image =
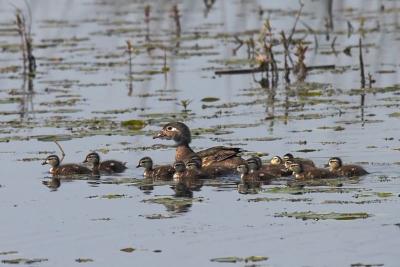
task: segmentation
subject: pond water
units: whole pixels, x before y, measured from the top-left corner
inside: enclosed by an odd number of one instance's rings
[[[31,13],[23,1],[1,1],[0,6],[0,115],[0,226],[0,260],[2,264],[17,263],[38,266],[70,266],[82,264],[97,266],[219,266],[221,261],[234,261],[234,266],[398,266],[400,238],[399,120],[400,92],[399,58],[400,36],[400,3],[396,1],[305,1],[293,38],[308,46],[304,61],[307,66],[335,65],[335,68],[310,70],[304,82],[297,81],[292,73],[290,84],[285,83],[282,71],[277,87],[260,86],[261,74],[215,75],[216,70],[245,69],[256,66],[248,57],[246,42],[251,38],[256,40],[267,17],[272,27],[273,48],[279,68],[284,66],[284,48],[279,42],[281,30],[290,35],[300,7],[296,1],[175,1],[39,0],[28,1]],[[238,177],[209,181],[190,198],[176,198],[169,184],[158,184],[153,187],[142,185],[142,169],[135,168],[140,158],[150,155],[158,165],[171,163],[175,157],[172,142],[151,138],[167,121],[184,121],[194,132],[192,147],[197,150],[216,145],[237,146],[247,150],[245,157],[258,152],[265,159],[290,152],[296,155],[313,159],[321,167],[332,156],[340,156],[346,162],[361,164],[371,173],[363,178],[340,181],[342,185],[310,185],[303,188],[291,188],[279,181],[254,194],[238,194],[237,187]],[[58,139],[66,154],[65,162],[81,162],[89,151],[98,151],[102,158],[124,160],[129,168],[123,175],[102,177],[98,180],[63,181],[57,190],[48,189],[42,182],[49,180],[48,167],[40,164],[47,155],[60,152],[53,139]],[[35,79],[23,78],[21,42],[15,26],[15,7],[20,8],[30,24],[37,67]],[[365,71],[376,82],[361,89],[358,41],[362,37]],[[134,130],[120,126],[124,120],[140,120],[146,123],[145,128]],[[128,39],[133,46],[131,76],[129,70],[127,44]],[[337,220],[342,213],[351,213],[347,220]],[[292,59],[296,61],[295,48],[290,46]],[[185,110],[182,101],[191,101]],[[306,219],[314,214],[318,219]]]

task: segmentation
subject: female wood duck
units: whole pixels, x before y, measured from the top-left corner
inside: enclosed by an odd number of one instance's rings
[[[330,171],[340,176],[350,177],[366,175],[368,173],[365,169],[360,166],[356,165],[344,165],[342,164],[342,160],[338,157],[333,157],[331,158],[330,158],[328,163]]]
[[[288,153],[283,156],[283,160],[284,162],[288,160],[290,160],[295,163],[301,163],[303,165],[308,165],[312,167],[315,167],[315,165],[313,161],[309,159],[295,157],[290,153]]]
[[[66,176],[77,175],[92,174],[91,170],[83,166],[76,164],[66,164],[60,165],[60,160],[58,156],[56,155],[49,155],[42,164],[43,165],[49,164],[51,167],[49,172],[55,176]]]
[[[326,169],[320,168],[305,169],[303,164],[299,163],[293,163],[290,165],[290,169],[293,173],[293,176],[297,179],[303,180],[308,179],[316,179],[333,178],[338,176]]]
[[[174,168],[172,166],[168,165],[157,166],[153,167],[153,162],[151,158],[149,157],[143,157],[139,162],[137,166],[137,168],[142,167],[145,169],[143,174],[145,178],[152,179],[168,181],[168,180],[172,180],[173,176],[175,172]]]
[[[88,154],[83,162],[84,163],[88,163],[92,165],[92,168],[93,174],[98,175],[101,173],[111,174],[112,173],[120,173],[124,172],[127,168],[125,163],[119,161],[113,160],[100,161],[100,157],[98,153],[94,152]]]
[[[165,125],[159,133],[152,138],[159,138],[171,140],[174,140],[176,144],[176,148],[175,161],[188,161],[193,155],[197,155],[201,157],[202,161],[202,167],[207,167],[211,166],[216,167],[222,167],[227,168],[234,171],[239,164],[243,164],[246,162],[238,155],[242,150],[239,148],[235,148],[219,146],[214,147],[204,150],[200,151],[196,153],[191,149],[189,145],[191,141],[191,133],[189,128],[184,123],[178,122],[173,122]]]
[[[271,170],[263,170],[261,169],[262,165],[261,166],[262,162],[261,159],[258,157],[253,157],[246,160],[250,175],[251,174],[256,174],[259,178],[260,180],[264,181],[272,179],[278,177],[274,174],[269,172]]]

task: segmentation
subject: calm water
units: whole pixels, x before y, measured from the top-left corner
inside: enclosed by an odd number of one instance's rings
[[[14,29],[15,5],[27,13],[24,1],[4,1],[0,3],[0,115],[0,211],[0,260],[23,259],[48,259],[34,266],[69,266],[83,264],[98,266],[217,266],[222,264],[209,259],[231,256],[267,256],[269,260],[251,263],[242,261],[230,265],[283,266],[349,266],[357,263],[398,267],[400,238],[399,120],[400,78],[399,74],[400,4],[396,1],[332,1],[332,27],[326,26],[329,19],[329,1],[306,1],[293,38],[303,40],[309,47],[305,57],[307,66],[334,64],[336,69],[310,71],[304,83],[296,83],[295,75],[291,77],[292,84],[286,86],[282,76],[276,88],[262,88],[258,82],[261,74],[214,76],[215,69],[249,68],[246,44],[233,53],[238,46],[235,36],[244,41],[252,37],[256,40],[265,18],[270,18],[274,38],[280,40],[279,32],[284,30],[289,36],[299,7],[297,1],[216,1],[208,11],[203,1],[178,1],[179,26],[173,16],[173,2],[167,1],[30,1],[32,20],[32,34],[38,73],[31,83],[22,77],[20,38]],[[152,136],[165,122],[183,120],[196,134],[192,144],[196,150],[220,144],[239,146],[251,152],[265,153],[264,159],[289,152],[312,159],[322,167],[331,156],[341,156],[344,161],[361,163],[371,174],[357,181],[345,181],[343,187],[311,186],[301,194],[291,194],[283,190],[277,193],[270,192],[280,185],[267,185],[257,194],[239,195],[234,181],[213,181],[194,193],[192,199],[175,198],[170,185],[159,185],[148,191],[139,186],[142,172],[134,167],[142,156],[150,156],[158,163],[172,163],[175,150],[168,141],[153,141]],[[128,172],[116,177],[103,177],[97,181],[81,180],[63,183],[55,192],[41,184],[48,179],[48,168],[39,164],[48,154],[60,152],[52,141],[54,134],[66,152],[65,162],[81,162],[89,151],[96,150],[104,157],[128,162]],[[298,211],[322,214],[363,212],[372,215],[366,219],[346,220],[303,220],[279,215]],[[377,81],[367,91],[362,106],[357,41],[363,37],[365,70]],[[120,126],[123,120],[141,119],[148,125],[137,132]],[[127,39],[134,45],[132,83],[128,77]],[[273,47],[279,66],[283,66],[283,47],[278,45]],[[166,204],[151,202],[167,196],[171,201]],[[183,100],[191,100],[186,112],[179,103]],[[145,20],[145,5],[150,5],[149,22]],[[169,71],[163,75],[164,54]],[[91,263],[77,263],[76,259],[92,259]],[[214,102],[201,101],[207,97],[219,98]],[[135,248],[132,253],[122,252],[123,248]]]

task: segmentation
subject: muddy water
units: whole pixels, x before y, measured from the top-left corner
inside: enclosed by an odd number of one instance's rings
[[[333,1],[332,27],[326,27],[329,16],[329,1],[306,1],[294,38],[303,39],[309,47],[305,63],[310,66],[335,64],[335,69],[310,71],[304,83],[296,83],[296,76],[291,77],[292,84],[286,85],[281,78],[277,88],[262,88],[258,82],[260,75],[215,76],[214,70],[250,68],[245,45],[232,54],[237,45],[235,36],[244,41],[252,37],[256,40],[264,19],[270,18],[274,38],[279,39],[281,29],[290,34],[299,7],[291,1],[218,1],[208,10],[202,1],[185,1],[179,4],[179,26],[173,17],[173,4],[162,1],[56,1],[31,1],[32,27],[37,73],[31,83],[22,77],[20,40],[14,29],[14,6],[3,1],[0,6],[1,85],[0,92],[0,210],[0,259],[5,264],[11,259],[23,264],[33,260],[35,266],[70,266],[79,264],[128,266],[133,265],[217,266],[223,264],[210,259],[235,256],[224,260],[235,261],[237,266],[349,266],[356,263],[397,266],[399,238],[399,108],[399,4],[395,1]],[[176,198],[169,185],[157,185],[152,189],[141,186],[141,171],[135,168],[138,160],[147,154],[158,163],[171,163],[175,151],[167,141],[154,141],[151,137],[164,123],[173,120],[185,121],[196,133],[192,147],[199,149],[215,145],[233,145],[264,154],[265,158],[290,152],[313,159],[320,167],[332,156],[341,156],[344,161],[361,163],[371,174],[358,180],[341,181],[342,187],[332,185],[290,189],[280,183],[266,186],[257,194],[240,195],[236,189],[237,178],[210,182],[194,193],[192,198]],[[129,170],[122,175],[92,180],[64,181],[56,191],[41,184],[48,179],[47,169],[39,164],[49,153],[60,153],[52,141],[55,135],[66,152],[65,162],[81,162],[88,151],[97,150],[104,157],[128,162]],[[363,106],[361,102],[360,77],[357,45],[360,35],[363,39],[365,69],[377,82],[366,88]],[[133,119],[145,121],[144,129],[133,130],[122,127],[120,122]],[[127,39],[134,45],[132,76],[128,76]],[[341,213],[361,214],[362,219],[337,220]],[[283,65],[283,48],[277,44],[274,48],[279,66]],[[144,12],[147,2],[151,8],[148,24]],[[183,100],[192,100],[186,111],[179,103]],[[27,9],[22,1],[14,3],[23,10]],[[213,102],[201,101],[209,97],[218,98]],[[262,258],[244,259],[250,256],[265,256],[268,260]],[[315,215],[318,219],[302,220]],[[164,66],[170,70],[163,74]]]

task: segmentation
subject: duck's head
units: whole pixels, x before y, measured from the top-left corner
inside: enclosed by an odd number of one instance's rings
[[[159,133],[153,137],[153,139],[160,138],[162,139],[173,140],[179,145],[180,144],[189,144],[191,141],[191,133],[189,128],[184,123],[180,122],[173,122],[165,125]]]
[[[290,170],[290,166],[295,162],[292,160],[286,160],[284,164],[286,169],[289,170]]]
[[[58,156],[56,155],[51,155],[47,157],[42,163],[42,165],[44,165],[48,164],[53,167],[56,167],[60,165],[60,160]]]
[[[284,155],[283,158],[284,161],[291,160],[295,159],[294,158],[294,156],[290,153],[288,153]]]
[[[88,154],[83,162],[84,163],[94,164],[98,164],[100,161],[100,157],[98,153],[94,152]]]
[[[193,170],[200,169],[201,165],[199,165],[199,162],[194,160],[189,160],[185,165],[186,169]]]
[[[237,171],[241,174],[247,174],[249,171],[249,169],[248,165],[244,164],[240,164],[242,165],[237,166]]]
[[[274,156],[271,160],[270,163],[273,165],[279,165],[283,163],[283,162],[282,158],[278,156]]]
[[[328,162],[329,168],[331,171],[333,170],[340,169],[338,168],[342,167],[342,160],[338,157],[333,157],[331,158],[330,158]]]
[[[173,167],[175,170],[175,172],[184,172],[186,168],[184,162],[180,161],[176,161],[173,165]]]
[[[294,174],[298,174],[303,172],[303,166],[299,163],[293,163],[291,164],[290,165],[289,170],[291,170]]]
[[[261,159],[258,157],[253,157],[246,160],[246,161],[249,171],[251,171],[260,170],[258,169],[262,166],[260,165]]]
[[[138,165],[136,166],[137,168],[142,167],[146,169],[147,170],[151,169],[153,166],[153,162],[151,158],[149,157],[142,157],[144,158],[140,159]]]

